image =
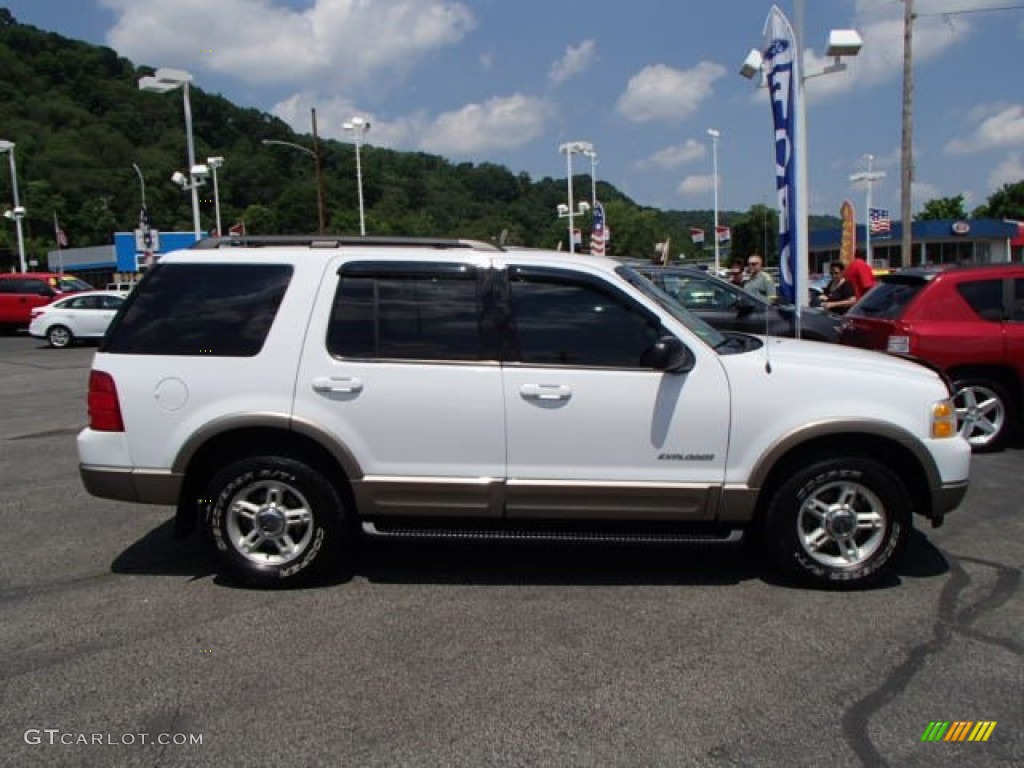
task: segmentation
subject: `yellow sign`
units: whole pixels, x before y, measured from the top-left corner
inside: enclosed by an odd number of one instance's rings
[[[853,204],[848,200],[844,200],[840,209],[840,214],[842,222],[842,230],[840,250],[840,259],[844,265],[852,262],[856,254],[856,216]]]

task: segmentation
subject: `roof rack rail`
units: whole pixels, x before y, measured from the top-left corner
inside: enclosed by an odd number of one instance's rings
[[[312,248],[338,248],[344,246],[390,247],[397,246],[442,249],[454,249],[458,248],[493,251],[503,250],[500,246],[484,241],[450,238],[435,238],[388,236],[291,235],[243,235],[239,236],[205,238],[196,242],[189,247],[200,250],[239,247],[302,246]]]

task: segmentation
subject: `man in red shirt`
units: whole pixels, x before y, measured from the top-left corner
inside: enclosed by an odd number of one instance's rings
[[[855,297],[858,302],[868,290],[875,285],[875,277],[872,269],[861,256],[859,251],[852,260],[846,265],[844,274],[846,281],[850,283],[854,289]]]

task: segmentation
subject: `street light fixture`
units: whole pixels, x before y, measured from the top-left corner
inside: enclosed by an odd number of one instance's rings
[[[569,247],[570,253],[575,253],[575,238],[574,215],[583,215],[590,209],[586,203],[581,203],[577,212],[573,210],[573,188],[572,155],[576,153],[595,153],[592,143],[581,141],[562,143],[559,147],[559,152],[565,154],[567,159],[567,197],[568,205],[558,205],[558,217],[568,217]]]
[[[318,153],[304,146],[291,142],[279,140],[265,139],[261,142],[264,146],[278,145],[285,146],[309,155],[313,158],[315,166],[315,176],[317,188],[318,213],[319,225],[319,233],[323,235],[325,227],[325,215],[321,166]]]
[[[365,224],[363,190],[360,153],[362,143],[371,126],[370,122],[357,115],[347,122],[343,123],[343,129],[347,132],[353,133],[354,137],[356,161],[360,227],[361,237],[366,235]]]
[[[590,159],[591,165],[591,206],[596,208],[597,204],[596,185],[596,179],[597,153],[594,148],[583,150],[582,153]]]
[[[717,147],[721,134],[719,129],[707,129],[707,134],[712,138],[713,160],[713,181],[714,191],[713,200],[714,206],[713,210],[714,220],[714,274],[718,276],[720,269],[719,217],[719,190],[718,157]]]
[[[188,161],[190,172],[196,166],[189,89],[189,85],[192,80],[191,74],[182,70],[167,68],[158,68],[153,76],[146,76],[139,79],[138,84],[140,90],[161,93],[165,93],[179,88],[183,88],[183,99],[186,130]],[[185,183],[177,182],[185,191],[191,191],[191,197],[193,214],[194,234],[196,240],[202,239],[198,193],[198,188],[203,183],[193,177]],[[175,177],[181,174],[176,173]]]
[[[219,196],[218,178],[217,171],[224,163],[224,157],[221,156],[207,157],[207,166],[212,172],[214,192],[215,212],[216,229],[218,238],[223,236]]]
[[[765,51],[751,50],[740,69],[740,74],[749,79],[760,73],[764,75],[765,57],[773,61],[776,56],[784,58],[794,86],[792,110],[796,125],[791,136],[782,137],[783,142],[793,141],[794,147],[785,153],[792,158],[795,175],[791,193],[795,199],[780,200],[780,208],[788,209],[791,214],[792,241],[795,264],[793,279],[794,327],[796,337],[801,337],[801,309],[809,304],[808,280],[808,203],[806,114],[804,92],[807,79],[844,70],[846,66],[841,57],[858,55],[863,44],[860,36],[855,30],[832,30],[829,35],[826,54],[833,58],[833,63],[819,71],[803,73],[803,34],[804,0],[794,0],[794,15],[796,23],[792,27],[792,51],[790,57],[784,57],[782,51],[769,48]],[[764,33],[767,38],[773,19],[781,19],[788,28],[789,23],[777,6],[773,6],[766,21]],[[777,135],[776,139],[777,167],[777,178],[782,179],[781,165],[778,161],[779,139]],[[772,92],[773,101],[784,101],[784,94]],[[780,229],[784,224],[786,209],[780,214]],[[786,275],[787,265],[781,264],[781,272]],[[781,91],[784,85],[781,81],[774,88]],[[780,194],[789,191],[780,189]]]
[[[24,240],[22,221],[28,211],[20,204],[17,181],[17,173],[15,157],[15,143],[7,140],[0,140],[0,152],[8,152],[11,179],[13,203],[13,209],[6,211],[4,216],[15,221],[18,245],[20,271],[24,273],[27,269],[26,264]]]
[[[871,223],[872,189],[874,182],[885,178],[887,174],[883,171],[872,171],[873,155],[865,153],[864,157],[867,164],[867,170],[850,175],[849,180],[853,182],[866,181],[865,235],[865,254],[867,265],[872,266],[871,233]]]

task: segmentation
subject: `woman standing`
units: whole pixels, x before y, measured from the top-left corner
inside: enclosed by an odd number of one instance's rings
[[[857,302],[854,287],[845,277],[844,265],[840,262],[832,262],[830,266],[830,280],[823,291],[821,304],[822,308],[842,315]]]

